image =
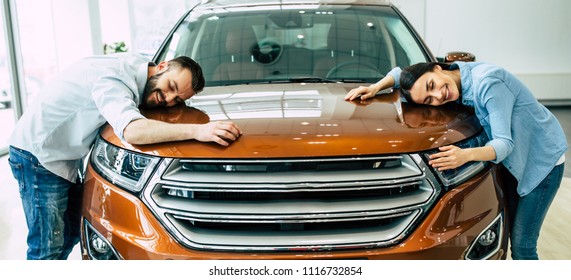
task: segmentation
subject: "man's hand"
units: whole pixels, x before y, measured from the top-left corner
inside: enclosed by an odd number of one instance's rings
[[[181,141],[193,139],[203,142],[215,142],[224,146],[228,146],[230,142],[235,141],[242,133],[238,126],[232,122],[226,121],[219,121],[202,124],[181,124],[171,123],[150,119],[138,119],[128,124],[124,131],[124,138],[128,143],[140,145],[145,144],[151,144],[175,141]]]
[[[238,126],[232,122],[222,121],[217,121],[205,124],[199,125],[197,128],[196,135],[195,139],[202,142],[215,142],[223,146],[227,146],[232,142],[236,140],[242,133]]]
[[[464,164],[470,160],[470,153],[466,150],[460,148],[456,146],[451,145],[449,146],[443,146],[438,149],[442,152],[436,153],[431,155],[429,163],[432,167],[441,171],[445,170],[454,169]]]

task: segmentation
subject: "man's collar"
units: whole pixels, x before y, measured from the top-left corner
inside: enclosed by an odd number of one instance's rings
[[[147,63],[142,63],[138,68],[136,76],[136,81],[140,98],[143,98],[143,92],[148,79],[149,67],[154,66],[155,66],[155,62],[149,62]]]

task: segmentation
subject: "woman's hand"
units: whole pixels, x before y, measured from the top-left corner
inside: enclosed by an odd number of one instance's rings
[[[351,101],[359,98],[362,100],[368,99],[373,97],[380,91],[389,88],[393,87],[395,83],[393,76],[389,75],[383,77],[380,81],[367,87],[363,86],[353,89],[345,96],[345,101]]]
[[[434,168],[440,171],[454,169],[461,166],[470,160],[470,153],[467,149],[462,149],[456,146],[451,145],[449,146],[445,146],[438,148],[441,152],[430,155],[429,164]]]
[[[346,102],[347,101],[352,101],[360,97],[361,101],[362,100],[368,99],[374,97],[379,90],[375,90],[377,89],[373,87],[375,86],[373,85],[366,87],[365,86],[361,86],[357,88],[352,89],[345,97]]]
[[[439,147],[440,152],[433,154],[430,157],[429,164],[440,171],[458,168],[469,161],[492,161],[496,159],[495,149],[491,146],[486,145],[481,147],[462,149],[453,145]]]

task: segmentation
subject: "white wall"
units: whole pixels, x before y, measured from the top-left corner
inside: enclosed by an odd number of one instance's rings
[[[545,100],[571,99],[571,90],[569,90],[567,81],[571,81],[571,33],[567,29],[571,24],[571,1],[565,0],[481,0],[477,1],[457,0],[392,0],[409,19],[415,25],[417,30],[436,56],[444,56],[447,51],[467,51],[476,55],[477,61],[489,62],[502,66],[516,75],[532,90],[538,99]]]
[[[52,25],[53,34],[55,41],[56,53],[58,68],[62,69],[75,62],[81,58],[93,54],[102,54],[102,50],[94,48],[101,45],[101,41],[100,34],[93,34],[94,30],[91,27],[90,0],[84,0],[80,1],[74,0],[51,0],[52,5],[51,10],[53,18]]]
[[[130,51],[132,48],[133,36],[132,32],[133,24],[131,18],[132,13],[130,11],[129,2],[125,0],[97,0],[99,5],[100,24],[102,36],[102,43],[106,44],[110,44],[122,41],[128,46]]]

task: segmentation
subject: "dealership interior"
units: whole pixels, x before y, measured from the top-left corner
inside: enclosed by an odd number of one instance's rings
[[[1,118],[0,149],[0,183],[2,190],[0,197],[0,260],[26,260],[26,240],[27,230],[17,182],[12,175],[8,162],[9,136],[17,121],[45,84],[59,71],[82,57],[127,50],[137,52],[151,58],[173,26],[185,12],[196,4],[199,0],[136,0],[16,0],[2,0],[2,20],[0,24],[0,111]],[[567,135],[567,141],[571,147],[571,93],[567,86],[571,76],[571,33],[566,29],[571,23],[571,1],[557,0],[546,2],[528,0],[518,1],[514,0],[506,1],[486,0],[482,1],[424,0],[394,0],[393,2],[410,21],[422,38],[432,49],[436,57],[444,56],[448,51],[465,51],[475,54],[477,61],[486,61],[501,65],[515,74],[558,119]],[[571,260],[571,164],[566,163],[563,181],[544,222],[538,245],[539,257],[546,260]],[[477,20],[467,20],[464,13],[454,12],[466,10],[479,15]],[[80,247],[76,246],[69,259],[81,260]],[[571,150],[566,153],[567,160],[571,159]],[[450,21],[463,24],[450,24]]]

